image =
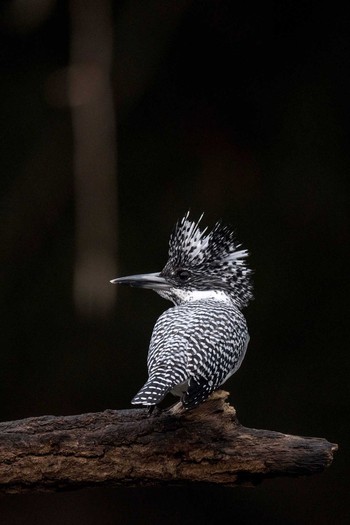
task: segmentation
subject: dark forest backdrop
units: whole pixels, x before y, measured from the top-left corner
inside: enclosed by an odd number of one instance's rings
[[[348,222],[350,47],[350,19],[339,2],[265,2],[129,0],[115,3],[87,1],[11,1],[1,3],[0,65],[1,145],[0,295],[1,335],[0,369],[1,421],[45,414],[69,414],[129,407],[130,400],[145,380],[147,344],[155,319],[169,305],[150,291],[112,288],[108,280],[118,275],[160,270],[166,261],[168,237],[175,221],[190,208],[195,219],[204,210],[203,224],[212,225],[219,217],[235,226],[240,240],[249,248],[255,273],[255,301],[247,311],[252,343],[241,370],[226,384],[243,425],[323,438],[341,444],[334,465],[322,475],[305,479],[272,480],[254,489],[190,488],[90,490],[75,493],[14,496],[0,499],[0,524],[122,523],[143,524],[207,523],[342,524],[349,518],[349,355],[348,326],[350,229]]]

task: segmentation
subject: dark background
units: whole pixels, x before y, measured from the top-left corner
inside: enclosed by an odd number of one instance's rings
[[[252,340],[242,368],[227,384],[240,421],[247,426],[326,438],[341,445],[333,465],[323,474],[307,478],[270,480],[255,488],[187,487],[135,489],[96,489],[69,493],[7,496],[0,499],[0,524],[121,523],[149,524],[201,523],[338,524],[349,523],[349,417],[348,278],[349,232],[347,198],[349,170],[349,93],[350,21],[339,2],[239,2],[223,1],[139,2],[115,2],[111,23],[115,30],[112,81],[118,136],[114,146],[118,154],[118,196],[114,197],[118,218],[118,275],[160,270],[166,261],[168,236],[176,220],[190,208],[194,219],[204,210],[203,224],[212,225],[219,217],[236,226],[239,239],[249,248],[255,275],[255,300],[246,312]],[[113,310],[101,316],[82,316],[74,305],[72,289],[76,249],[75,234],[76,203],[73,180],[74,145],[70,109],[57,95],[51,97],[52,75],[68,65],[70,58],[70,12],[68,2],[46,2],[48,10],[31,24],[31,5],[19,21],[11,10],[15,2],[6,1],[1,8],[0,63],[1,145],[0,304],[1,326],[0,381],[1,421],[46,414],[70,414],[126,407],[146,378],[146,351],[155,319],[169,304],[150,291],[120,288]],[[107,287],[113,275],[102,275]]]

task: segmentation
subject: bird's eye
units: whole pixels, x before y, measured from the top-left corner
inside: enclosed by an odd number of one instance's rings
[[[191,275],[189,271],[181,269],[176,272],[176,277],[178,277],[182,282],[187,281],[190,277]]]

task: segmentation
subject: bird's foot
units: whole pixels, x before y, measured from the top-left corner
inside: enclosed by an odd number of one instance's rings
[[[166,410],[166,413],[173,416],[176,415],[180,415],[187,411],[186,410],[183,405],[182,401],[178,401],[180,402],[177,402],[171,406]]]
[[[159,413],[163,411],[156,405],[152,405],[148,407],[147,413],[147,417],[154,417],[159,414]]]

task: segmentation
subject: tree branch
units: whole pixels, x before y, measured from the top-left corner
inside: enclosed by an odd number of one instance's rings
[[[218,391],[207,401],[192,411],[178,414],[167,411],[149,417],[146,410],[106,410],[105,412],[62,417],[48,416],[27,419],[0,424],[0,491],[10,493],[43,490],[58,490],[100,485],[152,485],[172,483],[200,482],[213,483],[229,486],[255,483],[267,477],[304,475],[320,472],[330,465],[337,446],[321,438],[301,437],[270,431],[245,428],[237,420],[234,408],[226,402],[228,392]]]

